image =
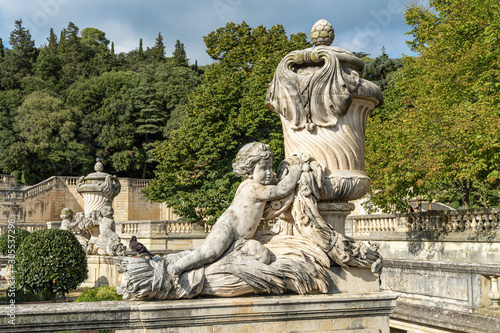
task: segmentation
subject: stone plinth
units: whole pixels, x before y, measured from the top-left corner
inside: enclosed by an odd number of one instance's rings
[[[111,286],[118,286],[120,283],[120,274],[118,271],[118,267],[123,257],[114,257],[94,255],[87,255],[88,278],[83,283],[80,287],[87,287],[94,288],[92,287]]]
[[[0,332],[32,332],[79,331],[102,329],[116,329],[116,332],[146,332],[150,333],[169,332],[236,332],[290,332],[389,333],[389,315],[395,306],[397,297],[387,293],[364,293],[357,294],[313,295],[303,296],[295,295],[260,297],[245,297],[226,299],[214,298],[156,302],[127,302],[123,301],[109,302],[81,303],[49,304],[16,304],[15,326],[9,324],[8,305],[0,306]]]

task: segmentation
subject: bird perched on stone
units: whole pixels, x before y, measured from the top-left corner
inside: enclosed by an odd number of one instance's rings
[[[149,257],[149,258],[153,258],[153,256],[143,244],[137,241],[137,237],[136,236],[132,236],[130,241],[129,244],[130,249],[139,255],[145,255]]]

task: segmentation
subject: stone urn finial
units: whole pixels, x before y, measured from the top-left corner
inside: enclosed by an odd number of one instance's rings
[[[322,45],[326,46],[330,46],[334,40],[335,36],[333,27],[327,20],[321,19],[316,22],[312,27],[310,35],[311,41],[314,46],[318,46]]]
[[[84,202],[84,211],[85,217],[89,217],[91,212],[95,210],[100,210],[106,206],[111,207],[113,199],[120,193],[121,187],[120,183],[117,177],[103,172],[103,164],[101,163],[99,158],[97,158],[94,168],[95,172],[81,177],[80,178],[77,183],[76,190],[82,197]]]
[[[102,172],[103,170],[103,164],[101,163],[99,158],[96,158],[96,163],[94,167],[94,170],[97,172]]]

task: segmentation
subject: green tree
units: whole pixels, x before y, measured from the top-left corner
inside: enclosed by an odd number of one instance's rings
[[[144,192],[149,199],[166,203],[185,219],[191,221],[197,221],[207,218],[215,219],[228,206],[240,180],[232,174],[231,166],[237,151],[243,144],[253,141],[260,141],[269,143],[277,155],[278,160],[283,157],[283,140],[280,121],[278,116],[265,108],[264,103],[267,86],[272,79],[276,66],[285,54],[292,50],[308,47],[304,34],[293,35],[288,39],[282,26],[275,26],[270,29],[260,26],[253,29],[244,22],[240,24],[229,23],[204,37],[208,53],[215,62],[205,69],[204,83],[191,94],[179,129],[173,133],[170,139],[156,145],[154,155],[159,164],[155,172],[155,178],[147,187]]]
[[[81,31],[81,40],[82,48],[86,58],[86,67],[85,76],[95,76],[107,71],[111,70],[112,62],[112,58],[110,50],[108,49],[109,41],[105,36],[105,33],[95,28],[86,28]]]
[[[58,54],[61,61],[61,81],[66,87],[76,81],[83,76],[85,64],[85,56],[82,49],[81,38],[79,35],[79,28],[73,23],[69,21],[68,27],[62,30],[60,40]]]
[[[23,78],[32,74],[32,67],[37,55],[37,50],[34,46],[34,42],[31,37],[29,30],[25,29],[22,24],[22,20],[15,20],[15,28],[10,35],[10,44],[13,49],[7,49],[1,63],[2,71],[0,71],[0,86],[4,89],[15,89],[20,88],[21,81]]]
[[[402,61],[399,59],[393,59],[388,56],[385,51],[385,46],[382,49],[382,54],[376,58],[370,61],[366,54],[359,54],[363,55],[362,59],[365,63],[365,67],[362,73],[362,77],[375,83],[383,90],[385,90],[390,79],[397,69],[402,66]]]
[[[29,290],[37,293],[46,291],[52,294],[52,301],[55,302],[55,297],[57,293],[66,293],[74,289],[86,279],[88,270],[87,265],[86,256],[78,241],[72,233],[66,230],[52,229],[43,229],[34,232],[26,238],[16,252],[16,260],[14,268],[16,272],[16,284]]]
[[[500,138],[497,131],[500,126],[500,97],[498,93],[500,72],[499,23],[500,5],[494,1],[465,0],[443,1],[429,1],[429,7],[413,4],[405,12],[406,22],[413,27],[410,33],[414,39],[408,43],[420,56],[413,58],[407,57],[403,60],[404,66],[385,92],[385,109],[370,119],[367,128],[367,170],[372,179],[371,197],[373,202],[387,211],[393,209],[405,211],[407,206],[406,199],[418,196],[427,200],[459,196],[465,208],[477,206],[490,207],[500,204]]]
[[[5,55],[5,50],[2,39],[0,37],[0,58],[3,58]]]
[[[158,33],[155,44],[149,51],[149,57],[150,57],[152,61],[156,61],[161,62],[165,61],[165,47],[163,42],[163,38],[161,34],[162,33]]]
[[[53,28],[50,29],[49,37],[47,38],[48,44],[46,50],[47,48],[47,53],[50,54],[54,55],[57,54],[58,44],[58,42],[56,34],[54,32]]]
[[[10,149],[11,146],[18,141],[17,133],[14,129],[14,120],[18,112],[17,109],[22,104],[21,91],[19,90],[8,90],[4,91],[0,91],[0,167],[1,173],[10,173],[16,169],[15,165],[18,159],[23,157],[21,156],[12,155]]]
[[[178,66],[187,66],[189,65],[188,61],[184,47],[184,44],[177,40],[175,46],[175,48],[173,54],[173,60],[175,65]]]
[[[81,111],[76,108],[68,108],[61,99],[44,92],[34,92],[26,98],[19,108],[15,119],[14,128],[18,134],[18,141],[12,144],[8,150],[22,154],[26,158],[20,158],[14,165],[14,169],[20,169],[38,176],[38,180],[54,175],[74,175],[77,168],[91,159],[88,155],[86,146],[77,140],[78,127],[81,117]]]
[[[144,60],[144,56],[143,45],[142,37],[139,42],[139,48],[137,54],[137,61],[141,62],[142,61]]]

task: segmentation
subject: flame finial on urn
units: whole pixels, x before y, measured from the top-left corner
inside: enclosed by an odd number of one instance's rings
[[[334,40],[335,36],[333,27],[327,20],[321,19],[314,24],[311,30],[310,36],[311,40],[314,46],[319,46],[321,45],[330,46]]]

